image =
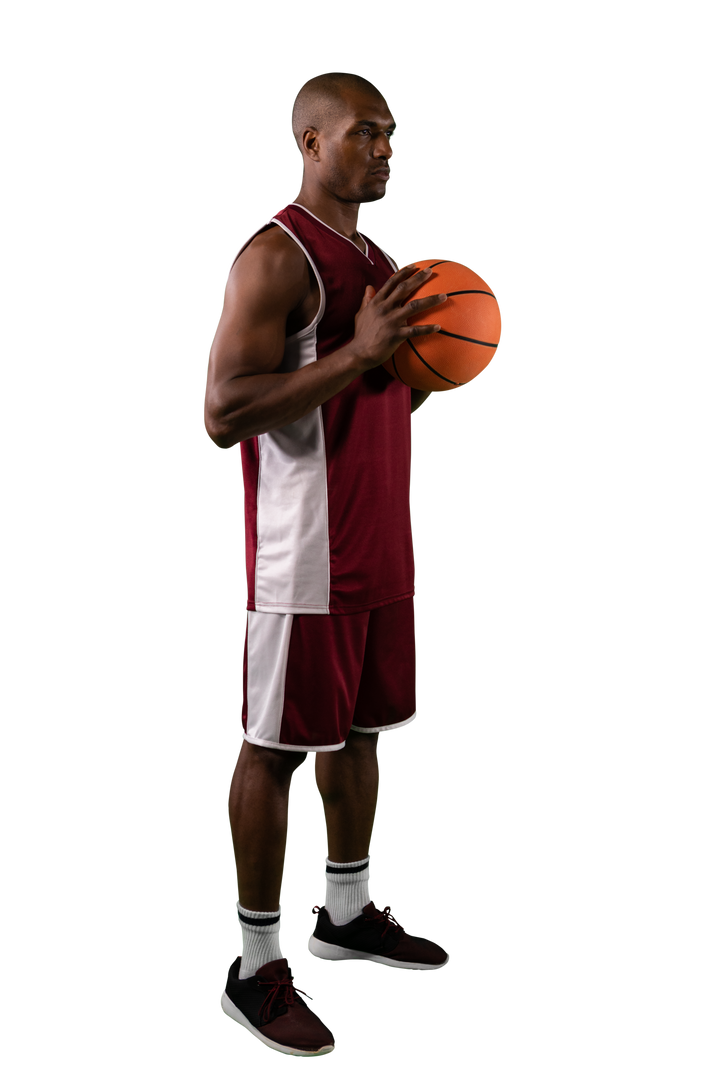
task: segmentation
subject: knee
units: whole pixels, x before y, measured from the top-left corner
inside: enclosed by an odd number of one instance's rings
[[[367,733],[351,730],[348,735],[344,749],[348,757],[363,759],[374,759],[377,755],[378,733]]]
[[[258,746],[245,742],[243,746],[243,752],[247,752],[254,766],[263,770],[279,779],[292,776],[294,772],[304,761],[307,756],[305,752],[288,751]]]

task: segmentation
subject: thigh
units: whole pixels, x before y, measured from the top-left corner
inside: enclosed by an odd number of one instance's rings
[[[413,598],[370,610],[363,664],[352,726],[355,731],[376,732],[402,726],[415,718],[415,647]]]

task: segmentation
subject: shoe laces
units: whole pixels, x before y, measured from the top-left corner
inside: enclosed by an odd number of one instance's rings
[[[380,928],[382,925],[382,932],[380,936],[384,937],[389,930],[407,930],[405,923],[400,921],[396,915],[392,904],[382,904],[382,911],[376,906],[371,915],[365,915],[365,922],[376,922]]]
[[[380,910],[376,901],[373,901],[373,909],[371,914],[365,916],[365,922],[374,922],[378,924],[378,928],[382,927],[382,932],[380,936],[384,937],[389,930],[407,930],[405,923],[400,921],[396,915],[392,904],[383,904]],[[315,916],[320,915],[323,905],[319,903],[314,903],[310,909],[310,914]]]
[[[284,1005],[290,1006],[300,999],[296,996],[299,992],[312,1000],[305,992],[294,987],[292,976],[289,974],[281,979],[258,979],[258,986],[267,986],[271,988],[268,992],[260,1011],[260,1018],[263,1023],[269,1023],[274,1007]]]

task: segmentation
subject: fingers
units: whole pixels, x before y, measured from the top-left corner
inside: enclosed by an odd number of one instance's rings
[[[437,295],[412,300],[408,301],[404,306],[403,310],[408,313],[408,317],[418,313],[443,304],[447,299],[447,294],[435,294]]]
[[[408,273],[408,279],[407,284],[414,285],[418,284],[422,281],[427,281],[432,274],[432,270],[417,270],[416,267],[407,267]]]
[[[377,294],[377,299],[381,301],[386,299],[396,290],[403,286],[402,295],[408,295],[432,276],[432,270],[419,270],[414,264],[401,269],[391,276],[380,289]]]
[[[406,296],[410,295],[429,280],[434,275],[431,269],[420,270],[420,271],[400,282],[396,289],[396,296],[392,299],[397,299],[400,303],[404,302]]]

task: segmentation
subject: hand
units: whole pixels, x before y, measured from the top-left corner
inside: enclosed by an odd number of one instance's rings
[[[447,295],[443,294],[412,300],[407,299],[432,276],[432,270],[428,269],[419,271],[412,265],[397,271],[376,293],[372,286],[367,287],[359,310],[355,318],[355,334],[350,347],[366,370],[376,367],[388,360],[400,344],[407,339],[434,333],[442,328],[439,324],[406,325],[408,318],[446,302]]]

